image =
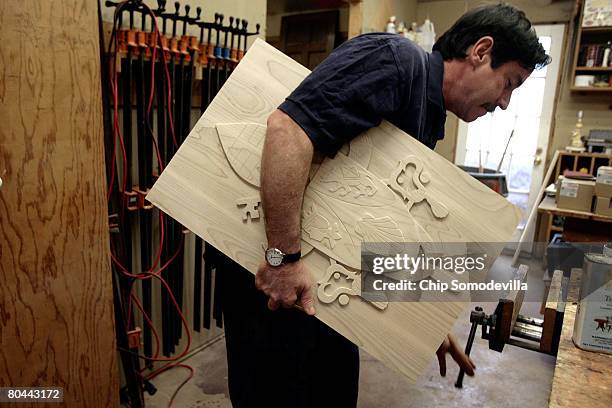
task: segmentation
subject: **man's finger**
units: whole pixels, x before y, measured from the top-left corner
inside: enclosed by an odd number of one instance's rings
[[[314,305],[314,300],[311,289],[308,288],[303,290],[298,301],[298,304],[301,305],[305,312],[309,315],[313,316],[316,312]]]
[[[285,308],[291,308],[295,306],[297,299],[297,297],[298,296],[294,295],[282,302],[282,307]]]
[[[439,363],[440,375],[443,377],[445,377],[446,373],[446,357],[445,353],[437,353],[437,355]]]
[[[258,290],[262,290],[261,285],[261,276],[258,271],[258,273],[255,276],[255,285]]]
[[[465,353],[459,346],[457,341],[453,336],[449,334],[450,347],[450,351],[451,355],[461,368],[463,368],[468,376],[473,376],[476,366],[472,360]]]
[[[469,357],[462,351],[456,347],[451,347],[450,352],[452,358],[456,361],[460,368],[464,370],[467,375],[472,376],[474,375],[475,365]]]
[[[271,298],[269,298],[268,301],[268,308],[273,311],[276,311],[280,306],[280,302],[276,301],[275,301]]]

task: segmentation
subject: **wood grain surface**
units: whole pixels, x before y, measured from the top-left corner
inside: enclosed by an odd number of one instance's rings
[[[64,407],[103,407],[118,406],[118,370],[116,361],[105,183],[97,2],[88,0],[43,1],[31,0],[5,0],[0,3],[0,167],[4,184],[0,190],[0,325],[2,347],[0,353],[0,386],[55,386],[64,388]]]
[[[610,380],[612,373],[612,355],[582,350],[575,346],[572,339],[573,330],[575,322],[577,305],[573,304],[567,304],[565,310],[562,329],[549,402],[549,408],[571,408],[575,407],[592,408],[609,408],[612,404],[612,384]]]
[[[481,243],[504,242],[509,239],[519,219],[519,212],[509,202],[395,127],[386,122],[360,137],[333,160],[327,159],[315,173],[307,190],[303,212],[308,213],[313,203],[320,206],[324,201],[329,213],[341,213],[336,216],[359,246],[374,224],[388,240],[401,234],[406,242],[427,241],[436,243],[465,242],[460,254],[473,249],[485,251],[492,263],[502,246]],[[259,196],[258,179],[255,175],[261,139],[255,131],[243,133],[236,124],[264,127],[268,116],[303,79],[309,71],[262,41],[257,41],[228,80],[167,167],[146,198],[254,274],[263,258],[263,249],[266,245],[264,217],[243,219],[244,209],[235,203],[242,198]],[[317,304],[317,317],[390,367],[405,375],[408,380],[414,381],[432,360],[435,351],[462,311],[469,303],[457,301],[464,298],[429,293],[428,302],[364,302],[358,298]],[[340,254],[331,247],[337,236],[332,233],[329,239],[303,230],[303,238],[315,248],[303,260],[316,280],[322,282],[329,270],[335,268],[350,277],[355,271],[343,270],[335,265],[333,259],[355,267],[355,252],[346,251]],[[401,161],[414,156],[422,163],[415,167],[419,182],[427,187],[417,193],[410,191],[404,199],[386,185]],[[236,143],[235,138],[246,134],[253,143]],[[379,200],[369,194],[372,190],[388,192]],[[338,176],[335,170],[344,166],[350,177]],[[354,184],[346,181],[354,175],[363,182]],[[355,197],[365,201],[363,206],[355,206]],[[375,207],[382,204],[387,206],[381,213]],[[302,226],[308,224],[303,217]]]

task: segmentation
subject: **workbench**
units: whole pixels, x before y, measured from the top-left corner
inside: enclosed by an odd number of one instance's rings
[[[612,404],[612,355],[581,350],[574,345],[572,338],[574,323],[576,315],[579,281],[581,269],[573,269],[570,280],[570,284],[558,352],[549,404],[549,408],[579,407],[584,408],[609,408]]]

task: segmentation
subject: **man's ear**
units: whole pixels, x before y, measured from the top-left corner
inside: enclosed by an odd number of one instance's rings
[[[484,36],[474,43],[468,51],[468,60],[476,67],[485,64],[490,63],[494,40],[491,36]]]

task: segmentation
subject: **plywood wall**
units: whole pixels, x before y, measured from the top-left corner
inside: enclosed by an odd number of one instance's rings
[[[103,407],[118,406],[118,373],[115,350],[105,184],[97,8],[97,2],[89,0],[41,1],[35,0],[2,0],[0,6],[0,166],[3,182],[0,194],[0,386],[56,386],[64,388],[66,407]]]

